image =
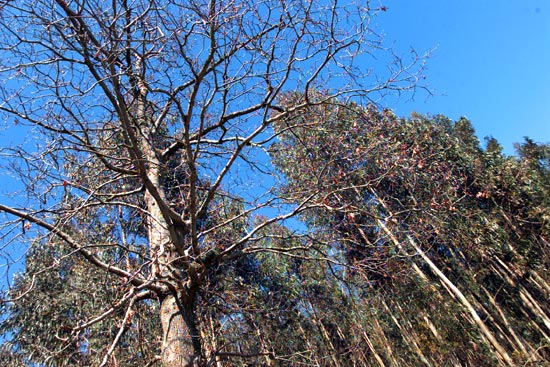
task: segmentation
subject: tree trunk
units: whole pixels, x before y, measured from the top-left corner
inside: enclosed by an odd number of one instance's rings
[[[480,289],[482,290],[486,297],[486,298],[491,305],[492,309],[496,311],[505,329],[510,336],[514,339],[516,348],[523,353],[523,357],[532,354],[533,352],[532,348],[528,345],[525,344],[523,339],[517,334],[501,306],[496,303],[495,298],[484,286],[480,285]]]
[[[381,344],[385,347],[386,357],[389,366],[399,366],[400,364],[396,359],[393,352],[392,348],[392,344],[390,342],[387,338],[384,331],[377,318],[375,317],[372,319],[373,323],[373,328],[381,340]]]
[[[162,362],[163,367],[192,367],[199,366],[199,361],[201,354],[201,349],[200,336],[197,327],[193,303],[185,304],[177,300],[175,296],[169,295],[162,301],[160,313],[163,331]]]
[[[407,239],[423,260],[427,263],[430,268],[439,279],[446,284],[463,306],[470,314],[484,336],[488,340],[495,350],[500,359],[508,366],[514,366],[515,364],[502,345],[497,340],[487,326],[479,316],[477,312],[468,299],[464,295],[445,275],[431,260],[409,235],[407,235]]]
[[[499,272],[507,282],[518,290],[522,302],[532,314],[545,324],[546,330],[544,333],[545,339],[550,343],[550,338],[548,335],[548,331],[550,331],[550,318],[546,313],[543,307],[520,281],[521,277],[512,269],[498,257],[496,257],[491,261],[504,271]],[[514,281],[514,277],[518,277],[518,281]],[[535,318],[533,321],[538,322]]]
[[[198,331],[194,312],[195,304],[195,292],[188,289],[181,289],[184,283],[172,282],[172,293],[165,295],[161,302],[160,315],[163,333],[162,354],[162,367],[193,367],[199,365],[199,360],[202,355],[201,350],[201,339]],[[154,275],[167,279],[172,277],[169,267],[170,264],[174,265],[177,257],[173,244],[174,239],[170,237],[167,220],[163,215],[158,203],[148,191],[145,198],[149,213],[148,224],[148,234],[150,246],[150,255],[153,260],[152,269]],[[157,191],[163,201],[164,193],[161,186],[159,168],[160,164],[154,155],[152,150],[148,150],[148,161],[151,166],[148,172],[148,178]]]
[[[220,325],[215,323],[213,313],[198,320],[204,327],[199,329],[202,339],[203,343],[203,357],[209,362],[208,366],[223,367],[222,358],[218,355],[221,350],[219,335],[219,331]],[[208,326],[208,330],[205,330],[206,326]],[[204,348],[207,344],[207,348]]]
[[[479,316],[475,309],[470,302],[464,295],[431,260],[417,244],[410,235],[407,235],[407,240],[441,282],[447,289],[468,312],[471,316],[474,322],[480,330],[483,337],[487,339],[492,346],[501,361],[506,365],[511,367],[515,365],[513,360],[491,332],[487,326]],[[389,235],[397,247],[402,251],[402,246],[392,233],[387,227],[384,221],[379,218],[378,223],[385,233]],[[379,199],[379,201],[391,217],[392,214],[390,210],[389,210],[384,201]],[[372,193],[378,197],[375,192]]]
[[[319,317],[314,307],[308,299],[308,305],[312,313],[312,321],[319,331],[323,339],[325,346],[329,349],[330,357],[332,360],[332,366],[341,366],[341,364],[337,357],[339,354],[332,341],[328,331],[322,321]]]
[[[383,360],[377,352],[368,335],[361,327],[361,333],[363,337],[363,339],[367,345],[369,350],[372,354],[377,363],[380,367],[386,367]],[[366,363],[366,359],[365,357],[365,361]]]
[[[414,327],[407,320],[407,316],[399,306],[397,305],[398,310],[401,314],[403,320],[405,320],[405,326],[401,324],[395,316],[393,312],[387,304],[385,300],[382,300],[382,304],[384,308],[392,320],[399,330],[405,343],[409,345],[414,351],[418,356],[421,361],[427,366],[432,367],[432,365],[423,353],[420,347],[415,334],[414,333]],[[406,325],[410,328],[407,330]]]

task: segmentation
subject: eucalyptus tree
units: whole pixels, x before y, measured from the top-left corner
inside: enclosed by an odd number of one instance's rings
[[[305,217],[312,235],[325,242],[348,265],[343,276],[356,282],[349,294],[361,297],[361,279],[366,295],[365,300],[380,310],[370,325],[382,324],[370,339],[373,346],[378,345],[377,365],[440,365],[444,362],[471,365],[507,365],[543,363],[548,357],[548,278],[546,273],[548,254],[548,147],[529,140],[518,146],[519,157],[503,157],[495,140],[490,140],[486,150],[481,149],[470,122],[463,118],[455,122],[441,116],[430,118],[414,114],[409,118],[398,119],[390,110],[380,111],[373,106],[362,107],[352,103],[333,104],[296,112],[292,119],[275,123],[282,133],[278,143],[271,148],[274,160],[288,178],[286,192],[297,201],[309,196],[311,205]],[[286,103],[293,105],[304,98],[299,94],[287,94]]]
[[[383,48],[369,21],[379,10],[368,2],[294,1],[163,1],[23,0],[1,2],[0,109],[5,126],[2,151],[2,173],[7,175],[2,202],[2,247],[6,267],[16,266],[16,258],[29,260],[23,277],[18,278],[2,300],[7,320],[3,329],[29,363],[117,365],[117,358],[136,358],[133,363],[190,366],[215,361],[221,350],[206,345],[207,324],[199,322],[201,292],[214,288],[215,271],[248,251],[261,251],[256,245],[270,225],[294,216],[308,206],[308,199],[293,205],[281,198],[265,151],[276,137],[271,128],[274,122],[288,119],[294,111],[340,98],[377,99],[387,91],[400,91],[415,88],[423,61],[414,56],[409,65],[390,54],[382,74],[373,72],[377,67],[361,67]],[[41,289],[56,303],[56,287],[76,281],[74,305],[64,298],[64,324],[38,322],[30,328],[24,322],[23,304],[38,305]],[[157,312],[158,330],[147,333],[151,350],[118,353],[141,332],[135,321],[149,312]],[[289,106],[280,103],[283,91],[296,90],[306,96],[301,104]],[[52,350],[38,345],[46,339],[58,346]],[[327,95],[311,93],[322,85]]]

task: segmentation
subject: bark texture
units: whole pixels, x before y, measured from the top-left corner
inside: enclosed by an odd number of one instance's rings
[[[184,305],[174,296],[170,295],[163,300],[161,307],[161,319],[163,331],[163,347],[162,362],[164,367],[190,367],[199,366],[200,354],[200,341],[196,324],[192,305]]]

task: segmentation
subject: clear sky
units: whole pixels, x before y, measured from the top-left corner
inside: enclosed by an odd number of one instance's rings
[[[392,45],[396,52],[406,54],[412,47],[421,53],[430,49],[434,49],[427,65],[427,82],[435,95],[427,99],[425,95],[420,95],[413,101],[402,101],[392,107],[398,115],[408,116],[411,111],[434,114],[443,114],[453,119],[464,116],[471,120],[482,142],[484,136],[492,135],[503,145],[507,154],[513,154],[513,142],[523,141],[523,136],[528,136],[538,142],[550,143],[550,0],[380,0],[388,9],[375,20],[377,28],[385,34],[386,45]]]

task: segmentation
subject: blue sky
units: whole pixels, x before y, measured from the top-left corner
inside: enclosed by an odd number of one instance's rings
[[[484,136],[490,135],[498,139],[508,154],[513,154],[513,144],[528,136],[539,142],[550,142],[550,0],[371,0],[387,7],[374,21],[377,30],[385,34],[385,44],[392,47],[397,53],[408,55],[411,47],[420,53],[434,49],[427,65],[427,82],[434,95],[428,98],[425,94],[420,94],[411,102],[406,95],[396,104],[388,98],[388,106],[401,116],[407,116],[413,111],[428,114],[443,114],[453,119],[465,116],[471,120],[482,143]],[[0,174],[0,197],[4,204],[7,200],[6,193],[17,189],[14,182]],[[0,290],[5,288],[7,279],[20,265],[8,269],[2,266],[7,259],[0,258]],[[14,144],[26,136],[11,130],[11,134],[3,134],[0,129],[0,140]],[[13,252],[13,256],[18,257],[21,252]]]
[[[399,53],[406,54],[411,47],[419,52],[434,49],[427,65],[427,81],[435,96],[426,99],[426,95],[417,95],[414,101],[406,101],[404,97],[397,105],[390,106],[399,115],[407,116],[412,111],[432,114],[443,114],[453,119],[464,116],[471,120],[482,142],[484,136],[492,135],[503,145],[507,154],[513,154],[513,142],[523,141],[523,136],[528,136],[539,142],[550,143],[550,1],[546,0],[476,0],[449,1],[425,0],[384,0],[383,5],[387,6],[387,12],[381,14],[375,21],[377,29],[385,34],[385,43],[392,46]]]
[[[428,83],[435,96],[427,98],[426,94],[420,94],[411,102],[406,95],[396,104],[388,98],[388,107],[393,108],[398,115],[407,116],[413,111],[428,114],[443,114],[453,119],[465,116],[471,120],[481,140],[486,136],[491,135],[499,140],[504,147],[507,154],[513,154],[513,144],[528,136],[539,142],[550,142],[550,31],[550,0],[460,0],[371,0],[371,5],[387,6],[387,12],[381,12],[373,21],[377,30],[385,34],[385,43],[398,53],[408,55],[411,47],[421,53],[433,49],[426,74]],[[5,194],[18,189],[13,182],[0,174],[0,196],[4,202],[8,199]],[[9,135],[0,130],[0,138],[3,144],[16,142],[25,138],[26,134],[18,134],[12,129]]]

